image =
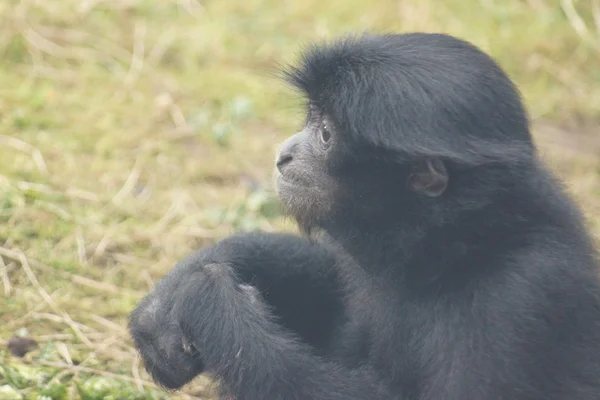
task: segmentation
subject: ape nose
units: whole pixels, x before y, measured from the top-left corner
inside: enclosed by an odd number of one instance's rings
[[[293,155],[295,151],[297,145],[302,141],[304,137],[303,132],[300,132],[290,137],[282,143],[278,153],[276,162],[276,166],[280,172],[282,172],[282,168],[293,160]]]

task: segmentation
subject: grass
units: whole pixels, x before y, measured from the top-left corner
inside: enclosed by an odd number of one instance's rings
[[[298,99],[272,76],[278,63],[292,61],[303,43],[357,30],[396,31],[442,31],[468,39],[496,57],[520,87],[530,111],[538,145],[585,211],[594,234],[600,231],[600,1],[541,0],[440,0],[362,2],[357,0],[303,1],[247,0],[227,1],[73,0],[5,0],[0,3],[0,369],[0,399],[159,399],[168,397],[151,383],[137,358],[125,329],[127,316],[136,303],[177,260],[192,250],[240,229],[294,229],[281,215],[269,185],[275,144],[299,126]],[[22,358],[12,357],[6,349],[10,336],[34,337],[39,346]],[[210,398],[209,382],[201,377],[171,399]]]

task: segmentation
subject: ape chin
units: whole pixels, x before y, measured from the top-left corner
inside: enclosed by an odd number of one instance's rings
[[[577,207],[536,154],[527,116],[517,89],[494,60],[473,45],[444,34],[414,33],[352,36],[307,48],[298,64],[284,71],[283,77],[306,98],[306,118],[301,130],[280,145],[275,165],[277,193],[290,216],[296,219],[303,235],[257,232],[236,234],[197,251],[180,261],[131,314],[130,331],[148,370],[158,382],[170,388],[178,388],[200,373],[208,373],[219,383],[220,395],[232,399],[383,400],[595,400],[600,398],[600,284],[596,250]]]

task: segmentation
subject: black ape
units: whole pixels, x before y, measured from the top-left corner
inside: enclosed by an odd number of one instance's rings
[[[526,114],[514,85],[490,58],[468,43],[441,34],[408,34],[400,35],[366,35],[308,49],[298,67],[287,71],[286,78],[308,98],[306,128],[283,143],[277,162],[277,190],[282,201],[308,238],[268,233],[238,234],[196,253],[177,265],[131,315],[131,333],[148,369],[159,384],[176,389],[204,371],[217,378],[223,395],[240,400],[370,400],[600,400],[600,287],[594,249],[579,212],[540,161],[532,144]]]

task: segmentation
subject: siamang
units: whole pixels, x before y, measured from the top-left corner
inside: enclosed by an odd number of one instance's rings
[[[600,287],[596,249],[578,208],[541,160],[530,136],[529,121],[518,90],[496,62],[468,41],[437,33],[365,34],[344,37],[308,47],[295,67],[286,68],[281,76],[307,98],[304,128],[281,144],[276,160],[276,189],[283,206],[297,222],[302,235],[260,232],[238,233],[191,254],[166,275],[132,313],[129,330],[149,372],[163,387],[176,390],[203,372],[213,377],[223,398],[242,400],[389,400],[600,400]]]

